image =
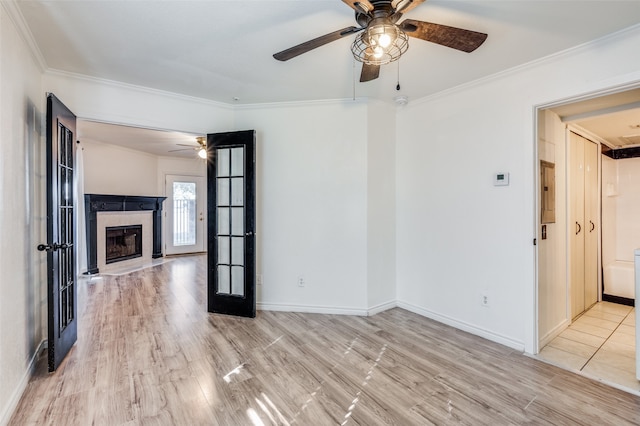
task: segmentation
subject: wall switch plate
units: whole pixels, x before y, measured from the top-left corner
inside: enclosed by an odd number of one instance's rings
[[[510,177],[508,172],[499,172],[501,173],[496,173],[494,176],[494,186],[508,186],[509,184],[509,177]]]
[[[257,274],[256,279],[256,285],[262,285],[263,283],[263,278],[262,274]]]

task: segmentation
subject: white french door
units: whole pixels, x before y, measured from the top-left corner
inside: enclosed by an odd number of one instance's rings
[[[165,208],[167,217],[165,238],[166,244],[165,252],[167,255],[205,252],[205,219],[204,215],[206,204],[206,189],[204,177],[192,176],[166,175],[166,195]]]

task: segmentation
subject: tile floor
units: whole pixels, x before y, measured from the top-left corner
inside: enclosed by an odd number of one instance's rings
[[[575,371],[636,394],[640,394],[640,381],[636,380],[635,369],[635,308],[608,302],[599,302],[587,311],[540,351],[539,358],[561,367]]]

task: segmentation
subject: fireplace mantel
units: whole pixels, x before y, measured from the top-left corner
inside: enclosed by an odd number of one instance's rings
[[[97,213],[102,212],[150,211],[153,213],[153,249],[152,258],[158,258],[163,256],[162,251],[162,204],[166,197],[144,196],[116,195],[94,194],[85,194],[85,208],[87,243],[87,274],[96,274],[100,272],[97,266]]]

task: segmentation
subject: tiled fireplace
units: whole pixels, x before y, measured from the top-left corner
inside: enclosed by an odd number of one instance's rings
[[[97,274],[101,269],[106,270],[117,261],[118,266],[124,266],[149,261],[163,256],[161,236],[162,203],[167,197],[85,194],[85,207],[87,238],[88,274]]]

